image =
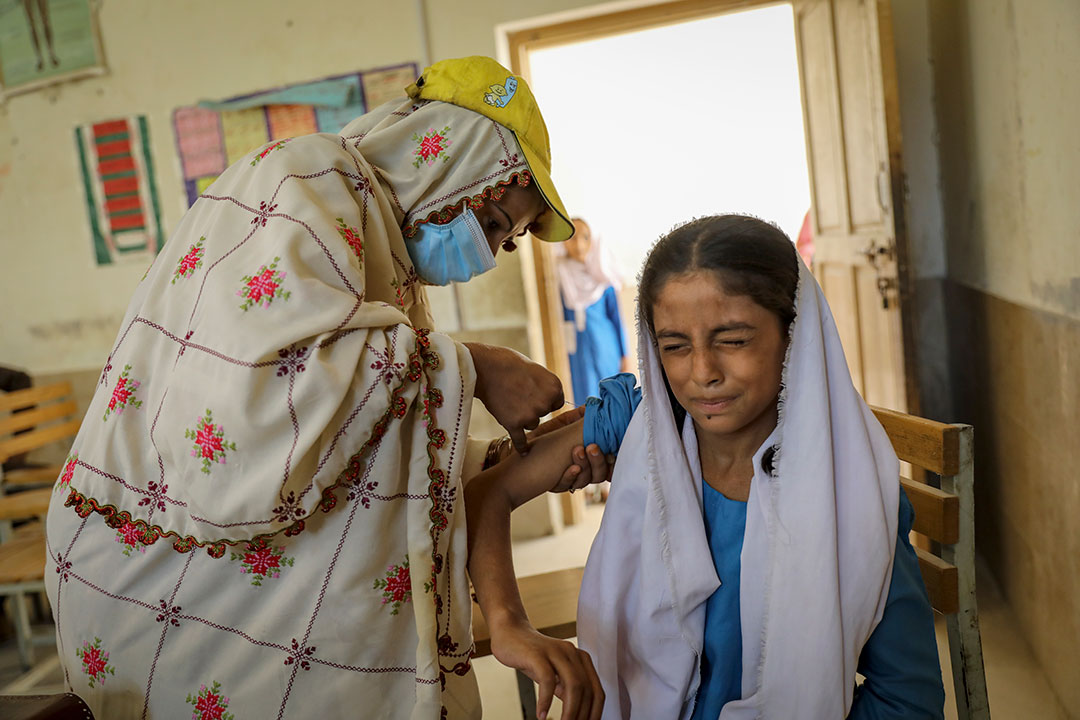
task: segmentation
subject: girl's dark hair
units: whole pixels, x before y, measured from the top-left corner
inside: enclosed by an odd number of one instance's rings
[[[651,250],[644,264],[638,288],[640,308],[650,332],[654,334],[653,311],[657,298],[667,281],[673,276],[696,271],[710,271],[716,273],[728,293],[747,296],[759,305],[777,315],[785,333],[794,319],[798,276],[798,260],[794,245],[782,230],[758,218],[734,213],[700,218],[678,227],[658,241]]]
[[[653,246],[645,262],[639,282],[639,308],[654,339],[653,312],[658,295],[671,277],[689,272],[710,271],[717,275],[728,293],[747,296],[755,302],[778,316],[785,336],[796,314],[796,296],[798,281],[798,259],[794,245],[782,230],[760,219],[745,215],[728,214],[700,218],[676,228]],[[677,428],[682,428],[686,413],[671,390],[666,374],[662,372]],[[764,469],[772,475],[776,448],[770,448],[763,460]]]

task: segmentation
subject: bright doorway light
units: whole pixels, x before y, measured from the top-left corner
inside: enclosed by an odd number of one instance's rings
[[[650,244],[677,224],[701,215],[745,211],[776,223],[795,240],[810,202],[792,6],[784,4],[529,52],[530,83],[547,123],[552,141],[554,180],[571,214],[583,216],[614,252],[622,273],[632,284]]]

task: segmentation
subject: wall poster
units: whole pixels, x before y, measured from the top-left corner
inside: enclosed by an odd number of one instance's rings
[[[75,128],[75,139],[95,258],[98,265],[107,265],[126,260],[152,261],[163,242],[158,194],[154,178],[146,116],[135,116],[82,125]]]
[[[98,25],[96,0],[9,0],[0,3],[0,101],[8,96],[31,91],[50,85],[87,76],[104,74],[106,70]]]
[[[318,132],[335,133],[366,111],[396,97],[404,97],[404,89],[417,78],[417,67],[413,62],[369,71],[357,72],[250,94],[219,102],[202,102],[197,105],[177,108],[173,114],[173,122],[188,206],[192,204],[227,167],[257,148],[271,141]]]

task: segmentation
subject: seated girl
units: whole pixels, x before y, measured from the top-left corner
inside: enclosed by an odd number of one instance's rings
[[[644,399],[630,421],[614,471],[611,493],[584,575],[578,610],[579,644],[592,655],[606,695],[603,718],[819,720],[837,718],[942,718],[944,698],[931,611],[908,536],[914,513],[898,482],[898,460],[884,431],[853,386],[833,319],[821,290],[782,231],[753,217],[727,215],[703,218],[681,226],[657,243],[646,260],[639,286],[639,351]]]

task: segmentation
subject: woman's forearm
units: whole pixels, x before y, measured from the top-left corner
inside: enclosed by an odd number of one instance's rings
[[[465,495],[468,532],[468,569],[480,605],[491,632],[504,621],[528,622],[515,580],[510,542],[510,513],[513,508],[509,495],[501,484],[499,474],[488,470],[467,483]]]

